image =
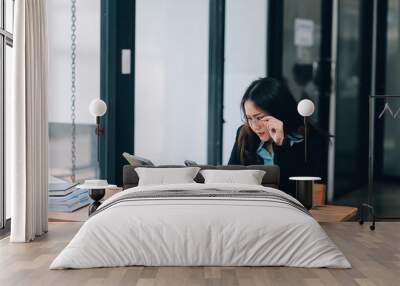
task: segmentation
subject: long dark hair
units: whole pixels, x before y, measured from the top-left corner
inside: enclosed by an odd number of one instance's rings
[[[253,132],[248,123],[245,112],[245,101],[253,101],[256,106],[284,123],[284,130],[285,134],[297,134],[304,135],[304,131],[303,118],[297,113],[297,104],[289,90],[286,83],[283,79],[277,79],[269,77],[263,77],[252,82],[245,92],[241,102],[241,109],[243,116],[243,120],[245,123],[240,130],[238,138],[238,145],[240,153],[240,159],[242,164],[253,162],[256,157],[256,150],[260,141],[257,135]]]

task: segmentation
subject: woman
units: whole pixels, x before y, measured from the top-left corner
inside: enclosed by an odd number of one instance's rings
[[[276,79],[267,77],[256,80],[248,87],[241,101],[241,108],[244,118],[244,124],[238,129],[234,146],[228,164],[239,165],[274,165],[280,166],[281,177],[280,188],[293,196],[295,195],[295,184],[289,181],[289,176],[323,176],[323,140],[311,125],[308,135],[308,156],[306,164],[304,156],[304,131],[303,118],[297,113],[297,105],[293,97],[284,83]]]

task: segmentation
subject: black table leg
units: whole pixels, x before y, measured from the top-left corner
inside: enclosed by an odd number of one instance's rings
[[[93,212],[97,211],[96,210],[101,204],[100,200],[104,197],[105,193],[105,189],[90,189],[89,192],[89,197],[95,201],[90,205],[88,210],[89,212],[89,217]]]
[[[310,181],[302,180],[300,181],[296,181],[296,197],[305,207],[308,210],[312,208],[313,200],[313,181]]]

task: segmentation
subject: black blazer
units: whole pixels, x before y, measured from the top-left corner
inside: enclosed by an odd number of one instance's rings
[[[280,189],[285,192],[295,197],[295,182],[289,180],[289,177],[294,176],[316,176],[321,177],[323,181],[325,180],[324,175],[325,166],[323,165],[325,161],[323,155],[327,148],[323,148],[323,138],[314,135],[308,137],[308,154],[307,163],[305,163],[304,154],[304,141],[290,145],[289,139],[285,138],[283,143],[280,147],[273,142],[274,164],[280,166]],[[240,159],[240,151],[238,147],[238,136],[242,125],[237,132],[235,141],[228,164],[231,165],[243,165]],[[264,163],[262,158],[255,154],[254,159],[246,162],[245,165],[263,165]],[[258,142],[257,147],[261,143],[257,136]]]

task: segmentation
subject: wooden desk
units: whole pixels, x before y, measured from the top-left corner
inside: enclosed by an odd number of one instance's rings
[[[88,206],[86,206],[72,212],[59,212],[49,211],[48,214],[48,221],[51,222],[83,222],[87,220],[88,218]],[[116,193],[123,190],[121,189],[123,188],[117,188],[113,189],[106,189],[106,193],[103,199],[102,200],[106,199]]]
[[[71,212],[61,212],[49,211],[48,214],[48,221],[51,222],[83,222],[87,220],[88,218],[88,206],[86,206]]]
[[[347,206],[329,205],[325,205],[321,206],[313,207],[310,211],[310,212],[315,219],[319,222],[336,222],[347,221],[354,217],[357,213],[357,208]]]
[[[309,211],[312,215],[318,222],[327,223],[346,221],[354,217],[357,213],[357,208],[347,206],[327,205],[320,206],[314,207]],[[88,218],[88,206],[87,206],[70,213],[64,212],[49,212],[49,221],[52,222],[85,222]]]

